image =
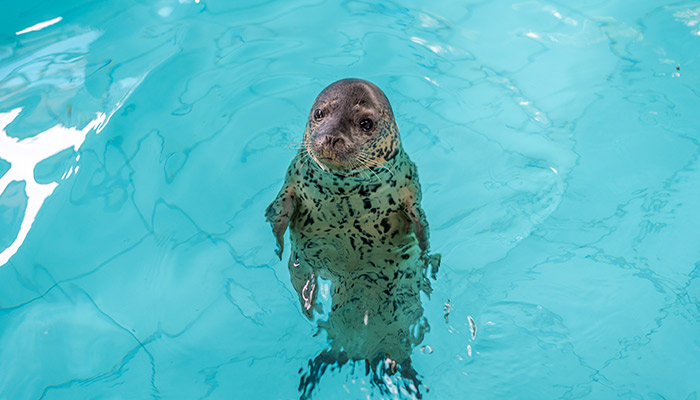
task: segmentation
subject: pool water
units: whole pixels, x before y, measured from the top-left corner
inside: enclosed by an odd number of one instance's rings
[[[383,89],[392,103],[406,151],[418,166],[433,250],[443,256],[432,296],[422,300],[431,329],[412,357],[430,399],[699,399],[700,389],[700,2],[447,1],[425,2],[168,0],[107,2],[27,2],[1,4],[0,8],[0,399],[297,399],[301,371],[328,343],[303,316],[284,261],[276,259],[274,239],[263,212],[278,191],[315,96],[330,82],[349,76],[370,80]],[[401,397],[402,393],[382,394],[361,369],[349,365],[325,372],[314,393],[317,399]]]

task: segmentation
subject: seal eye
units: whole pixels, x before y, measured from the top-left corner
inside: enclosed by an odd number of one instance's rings
[[[359,124],[360,126],[363,131],[368,132],[373,128],[373,121],[370,119],[364,119],[359,122]]]
[[[324,114],[323,110],[319,109],[316,109],[314,112],[314,119],[318,121],[324,118]]]

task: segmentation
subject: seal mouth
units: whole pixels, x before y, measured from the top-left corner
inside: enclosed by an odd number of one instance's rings
[[[348,163],[338,159],[336,155],[329,154],[326,152],[318,153],[311,151],[309,153],[317,164],[322,167],[322,169],[326,170],[331,169],[329,170],[345,171],[353,169],[352,167],[353,163],[352,162]]]
[[[358,165],[356,154],[347,152],[340,146],[334,146],[329,144],[317,145],[312,144],[307,149],[309,154],[323,169],[327,169],[343,171],[355,169]]]
[[[389,171],[392,175],[391,166],[395,157],[391,160],[380,164],[369,163],[361,161],[361,153],[349,155],[347,161],[338,159],[337,155],[325,153],[318,153],[307,147],[307,152],[311,162],[319,169],[326,172],[337,176],[346,178],[351,177],[358,177],[364,179],[374,180],[385,171]]]
[[[335,173],[348,173],[346,172],[362,168],[362,165],[359,163],[354,154],[339,154],[336,149],[322,148],[314,148],[314,146],[309,146],[306,150],[308,154],[315,164],[317,164],[322,170]]]
[[[333,167],[329,164],[335,159],[318,158],[310,151],[308,151],[308,158],[311,165],[319,170],[336,176],[342,178],[350,178],[359,179],[362,181],[374,181],[388,174],[394,176],[394,165],[396,157],[384,163],[374,165],[364,165],[358,162],[351,163],[348,167]]]

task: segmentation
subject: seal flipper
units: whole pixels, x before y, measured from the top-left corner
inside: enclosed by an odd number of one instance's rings
[[[422,194],[417,172],[416,165],[409,161],[408,171],[406,178],[407,184],[399,190],[399,194],[401,207],[409,223],[409,228],[415,235],[421,250],[426,255],[429,249],[429,232],[427,219],[425,213],[420,205]]]
[[[425,213],[421,207],[414,202],[413,204],[405,204],[404,211],[410,222],[410,226],[418,241],[419,247],[423,252],[427,252],[429,247],[429,235],[428,224]]]
[[[284,247],[284,234],[288,226],[296,207],[295,202],[295,198],[292,186],[285,182],[285,184],[273,202],[267,208],[265,213],[266,219],[270,223],[276,239],[277,248],[275,252],[281,260]]]
[[[412,185],[404,188],[400,193],[402,210],[409,223],[409,228],[415,235],[422,253],[427,253],[429,246],[429,234],[427,218],[423,210],[420,205],[420,186],[416,187]]]
[[[290,258],[288,266],[292,285],[297,293],[302,307],[302,311],[307,318],[313,320],[313,311],[315,310],[321,314],[323,310],[317,302],[319,288],[318,278],[317,274],[308,263],[298,259],[293,245],[292,255]]]

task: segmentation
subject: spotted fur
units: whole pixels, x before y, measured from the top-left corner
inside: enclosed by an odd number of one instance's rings
[[[312,319],[314,310],[328,314],[328,320],[319,322],[319,326],[327,331],[332,348],[322,354],[321,364],[334,360],[365,360],[373,365],[379,360],[391,360],[397,368],[417,386],[418,380],[410,365],[410,355],[414,346],[421,342],[427,326],[419,296],[420,291],[432,292],[426,274],[431,262],[435,271],[440,259],[428,256],[428,223],[420,205],[421,191],[416,167],[401,147],[398,129],[390,111],[382,114],[381,128],[365,150],[373,162],[364,168],[332,170],[302,151],[294,158],[288,169],[283,187],[266,212],[267,219],[271,224],[278,243],[278,256],[282,254],[284,232],[289,225],[291,244],[289,268],[291,280],[306,316]],[[321,310],[317,300],[319,277],[331,282],[332,310]],[[304,137],[309,137],[313,118],[311,114]],[[313,380],[313,367],[308,379]]]

